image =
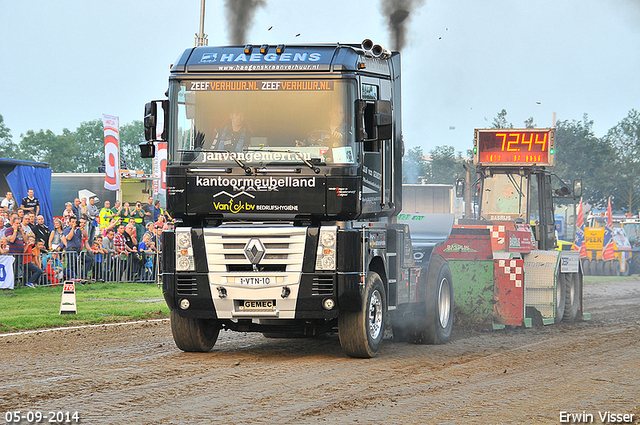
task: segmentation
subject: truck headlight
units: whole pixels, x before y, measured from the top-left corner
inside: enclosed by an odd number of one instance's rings
[[[191,236],[191,228],[176,228],[176,271],[195,271],[195,266]]]
[[[319,242],[317,250],[316,263],[316,270],[336,270],[336,250],[337,226],[322,226],[320,229]]]

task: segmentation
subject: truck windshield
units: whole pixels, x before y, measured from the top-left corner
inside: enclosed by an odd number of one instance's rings
[[[482,213],[483,217],[489,220],[511,220],[519,218],[526,219],[526,208],[527,204],[525,191],[527,186],[526,179],[516,174],[497,174],[490,177],[484,178],[482,198]]]
[[[344,80],[246,80],[188,80],[172,81],[170,88],[171,116],[174,121],[169,149],[172,163],[186,165],[206,163],[213,166],[235,164],[238,160],[252,166],[301,164],[305,160],[316,164],[347,165],[356,163],[356,154],[354,144],[354,115],[355,83]]]

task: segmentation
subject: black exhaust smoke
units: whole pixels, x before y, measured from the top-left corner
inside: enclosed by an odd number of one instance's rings
[[[410,16],[413,11],[424,3],[424,0],[382,0],[382,13],[388,18],[387,23],[391,33],[393,42],[392,49],[399,51],[403,49],[406,43],[407,25],[410,19]]]
[[[229,28],[230,43],[236,45],[241,45],[246,44],[246,34],[252,23],[257,8],[266,5],[266,0],[225,0],[225,6]]]

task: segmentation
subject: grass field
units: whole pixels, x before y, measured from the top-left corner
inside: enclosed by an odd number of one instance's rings
[[[25,287],[13,290],[0,290],[0,333],[55,327],[126,321],[168,317],[169,310],[163,298],[161,289],[155,284],[125,283],[93,283],[84,285],[76,285],[76,296],[77,314],[59,314],[61,301],[62,287],[37,287],[36,289]]]

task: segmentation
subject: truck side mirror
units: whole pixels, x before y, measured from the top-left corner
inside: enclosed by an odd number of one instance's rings
[[[356,131],[357,141],[375,141],[391,139],[393,134],[393,119],[391,102],[387,100],[380,100],[376,101],[366,100],[356,100]]]
[[[573,181],[573,195],[578,198],[582,196],[582,181],[581,179],[577,179]]]
[[[455,193],[456,197],[460,198],[464,197],[465,184],[465,180],[462,178],[457,178],[455,182]]]
[[[157,106],[156,102],[150,102],[145,104],[144,113],[144,122],[145,140],[152,141],[156,139],[157,112]]]
[[[144,142],[139,144],[140,151],[141,155],[141,158],[154,158],[155,156],[155,144],[151,141],[147,142]]]

